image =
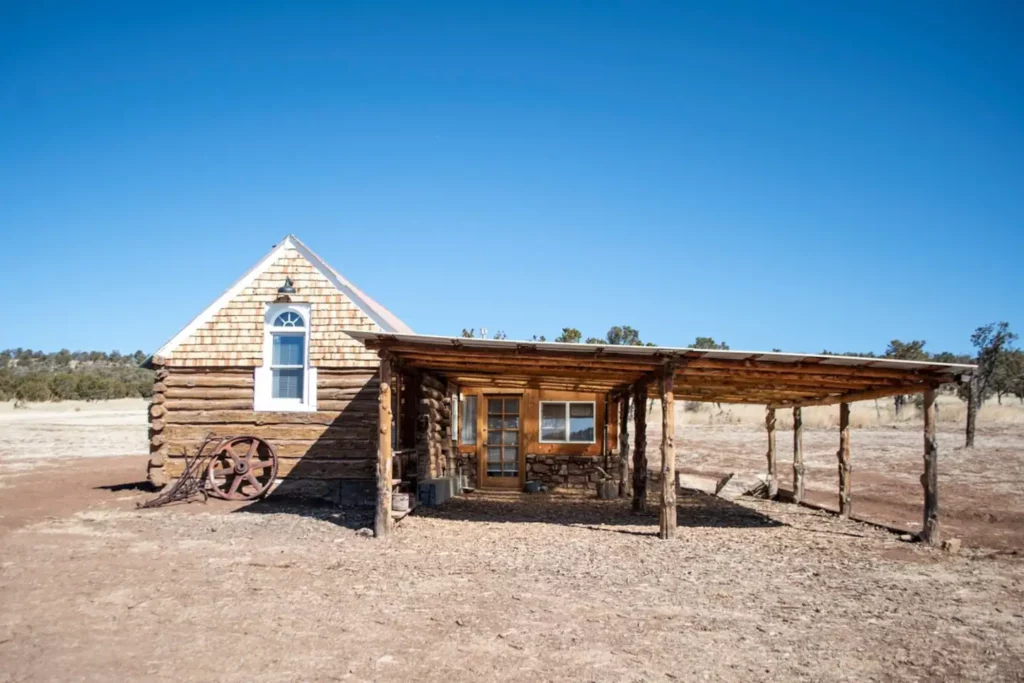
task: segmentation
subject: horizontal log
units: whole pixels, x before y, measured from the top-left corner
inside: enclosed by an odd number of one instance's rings
[[[344,440],[320,439],[315,441],[306,439],[298,440],[269,440],[279,457],[317,457],[327,459],[360,459],[375,458],[377,446],[374,433],[374,439],[368,438],[362,441],[354,440]],[[170,457],[195,456],[204,439],[177,440],[163,444],[162,449]],[[212,454],[212,446],[208,446],[205,452],[208,455]]]
[[[160,433],[151,435],[150,439],[150,443],[151,447],[159,448],[165,444],[167,440],[162,433]]]
[[[167,411],[166,405],[156,404],[152,404],[149,409],[149,413],[152,418],[159,418],[163,416]]]
[[[373,420],[348,420],[328,425],[311,425],[291,424],[265,425],[243,424],[192,425],[178,424],[167,425],[162,432],[170,440],[201,439],[211,433],[224,436],[239,435],[257,436],[274,443],[278,440],[297,439],[305,439],[311,442],[323,438],[361,441],[376,430],[376,419]]]
[[[150,402],[153,404],[162,404],[166,402],[166,396],[162,393],[153,393],[150,398]]]
[[[278,471],[278,478],[308,479],[368,479],[373,477],[375,472],[375,463],[373,459],[355,460],[329,460],[309,458],[279,458]],[[184,459],[179,457],[167,458],[164,466],[166,474],[172,478],[180,477],[184,469]]]
[[[376,405],[379,393],[376,388],[369,389],[365,387],[339,388],[323,388],[318,382],[317,393],[318,402],[322,400],[346,400],[361,399],[372,402]]]
[[[191,399],[196,400],[219,399],[253,399],[253,387],[214,387],[196,386],[194,387],[169,387],[166,393],[167,399]]]
[[[159,432],[163,430],[165,426],[165,421],[162,419],[151,419],[149,422],[149,429],[153,432]]]
[[[223,373],[185,374],[173,373],[162,383],[168,387],[219,387],[252,388],[254,384],[254,377],[252,371],[245,373]]]
[[[252,410],[253,406],[252,395],[248,400],[234,399],[214,399],[210,400],[196,399],[168,399],[165,404],[166,409],[171,411],[182,410]]]
[[[325,411],[334,411],[358,414],[365,412],[365,402],[361,400],[349,401],[351,400],[328,400],[320,401],[318,398],[317,405],[318,409]],[[376,410],[372,411],[376,416]]]
[[[168,369],[164,368],[160,368],[154,373],[156,381],[161,381],[168,377],[170,373]]]
[[[321,369],[317,374],[317,382],[318,388],[365,388],[368,390],[376,391],[379,384],[377,376],[337,376],[325,375]]]
[[[210,425],[225,424],[235,424],[240,426],[253,425],[279,425],[296,424],[317,425],[346,424],[349,416],[343,411],[293,412],[258,412],[250,410],[181,410],[168,412],[164,419],[167,424],[206,424]]]

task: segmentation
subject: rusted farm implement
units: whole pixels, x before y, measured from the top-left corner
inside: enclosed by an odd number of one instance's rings
[[[194,456],[185,458],[185,468],[182,474],[169,489],[156,498],[140,505],[144,508],[158,507],[173,502],[187,501],[199,496],[206,500],[209,495],[226,500],[253,500],[267,493],[277,477],[278,459],[273,447],[265,440],[252,436],[236,436],[224,437],[208,436],[202,443]]]

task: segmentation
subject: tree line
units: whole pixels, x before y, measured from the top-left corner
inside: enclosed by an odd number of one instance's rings
[[[72,351],[65,349],[55,352],[46,352],[30,349],[17,348],[0,351],[0,401],[16,400],[22,403],[67,400],[81,400],[92,401],[131,397],[149,397],[153,383],[153,372],[139,367],[148,355],[140,350],[132,354],[123,354],[118,351]]]

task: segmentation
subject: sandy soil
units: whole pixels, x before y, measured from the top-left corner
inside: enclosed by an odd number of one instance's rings
[[[737,505],[694,495],[680,500],[680,537],[668,543],[655,539],[656,517],[631,515],[624,502],[533,496],[479,494],[409,516],[388,543],[368,538],[358,531],[370,523],[368,511],[262,502],[249,505],[197,504],[139,512],[134,504],[153,495],[141,489],[145,455],[67,459],[2,474],[0,535],[0,680],[598,680],[1022,680],[1024,674],[1024,564],[1005,550],[1017,541],[1020,525],[1007,524],[1004,552],[969,548],[957,556],[906,543],[877,528],[788,504],[748,500]],[[970,455],[945,449],[946,507],[956,510],[958,497],[996,515],[1016,514],[1022,433],[988,425]],[[855,431],[855,511],[873,496],[893,500],[892,515],[907,505],[904,522],[916,522],[920,431],[901,428]],[[680,431],[682,461],[701,471],[763,466],[763,431],[752,426],[688,425]],[[824,493],[832,488],[835,434],[824,430],[806,435],[812,482]],[[25,447],[9,460],[8,421],[0,425],[0,465],[36,461]],[[117,424],[107,424],[114,442],[134,443]]]

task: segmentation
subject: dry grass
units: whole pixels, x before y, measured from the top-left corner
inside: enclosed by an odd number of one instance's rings
[[[677,404],[677,424],[698,425],[763,424],[765,415],[765,407],[760,405],[747,405],[700,403],[698,411],[688,411],[684,404]],[[890,398],[877,401],[853,402],[851,410],[851,427],[873,427],[920,423],[922,419],[921,411],[910,402],[897,418],[895,413],[894,404]],[[994,399],[986,402],[979,414],[978,424],[997,425],[1013,425],[1024,424],[1024,406],[1015,400],[1006,399],[1001,406]],[[964,424],[966,419],[966,404],[954,396],[942,395],[937,398],[937,419],[939,423]],[[838,405],[803,408],[803,420],[806,428],[826,428],[838,426],[839,410]],[[792,412],[788,410],[777,410],[777,422],[779,429],[792,429]],[[652,419],[660,419],[660,403],[655,400],[649,408]]]

